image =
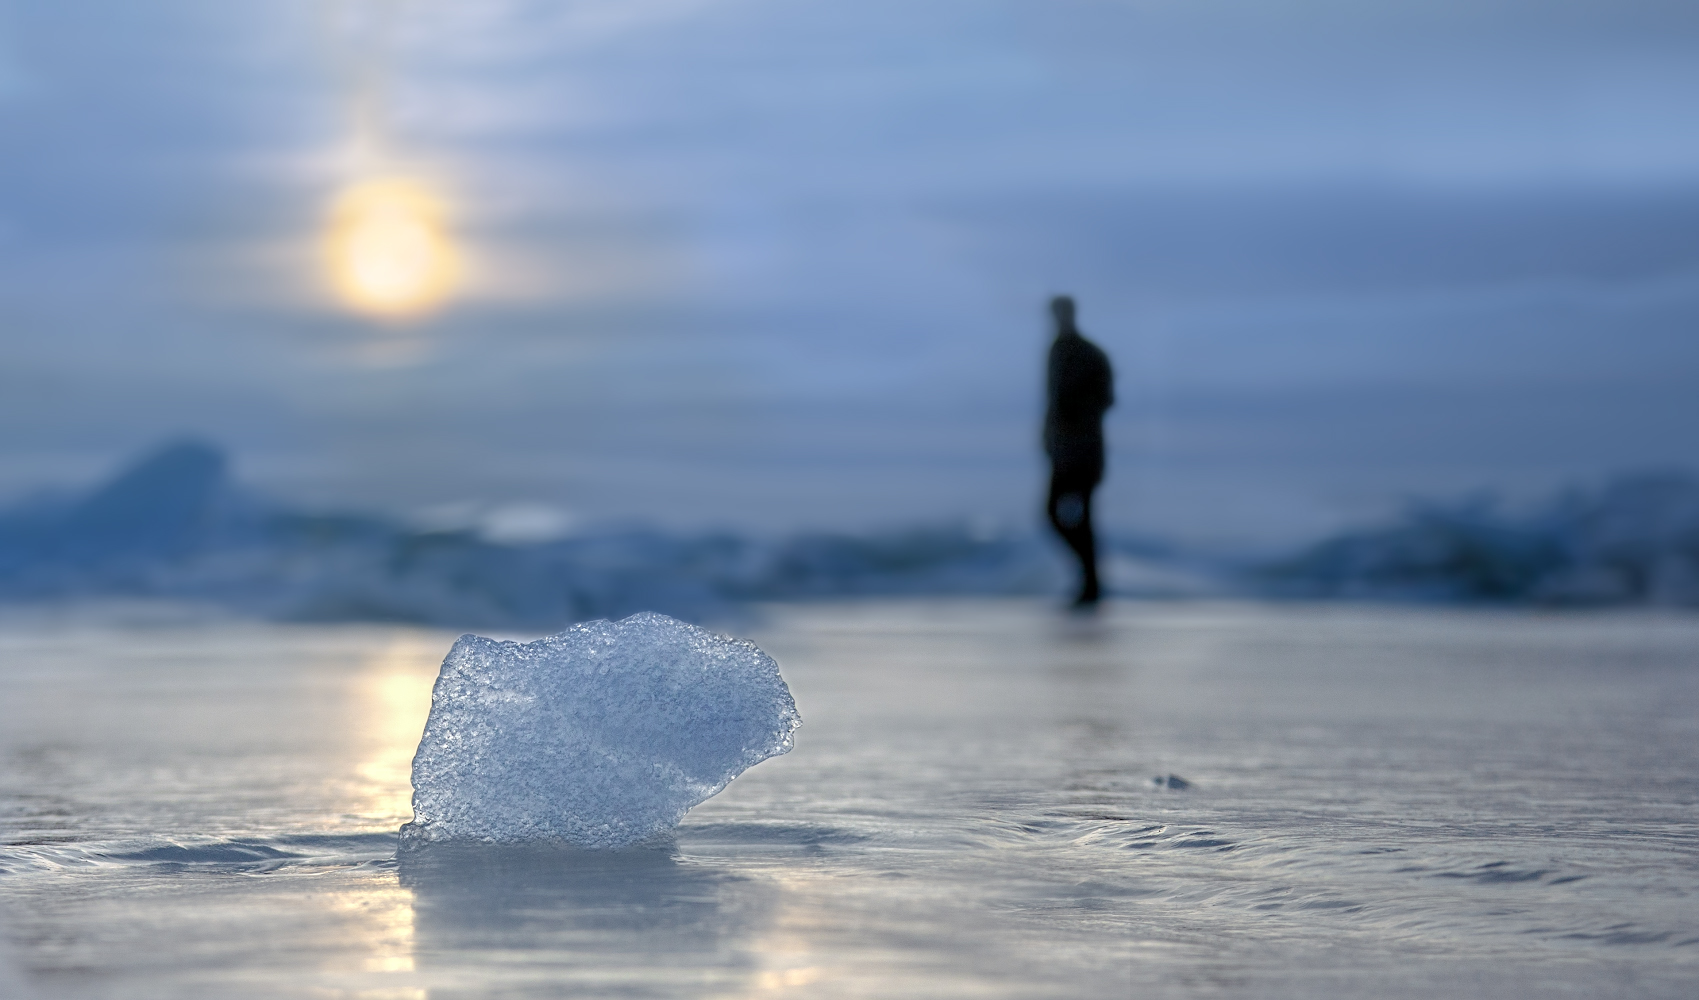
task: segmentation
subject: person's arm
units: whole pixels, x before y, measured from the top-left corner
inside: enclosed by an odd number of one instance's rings
[[[1105,409],[1111,408],[1115,402],[1113,368],[1105,355],[1105,364],[1104,368],[1105,376]]]

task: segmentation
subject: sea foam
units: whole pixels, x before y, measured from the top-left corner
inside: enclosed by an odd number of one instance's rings
[[[648,611],[617,622],[594,620],[532,643],[517,643],[464,634],[449,651],[433,690],[432,707],[412,768],[414,819],[400,830],[404,848],[436,841],[514,842],[556,840],[590,848],[614,848],[648,839],[677,825],[689,809],[720,791],[739,773],[769,757],[789,751],[801,716],[774,660],[749,641],[730,638]]]

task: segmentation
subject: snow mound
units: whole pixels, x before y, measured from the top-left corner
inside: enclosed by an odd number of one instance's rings
[[[789,749],[801,718],[775,661],[753,645],[647,611],[616,622],[597,619],[527,644],[463,635],[449,651],[433,690],[432,707],[412,768],[414,819],[400,830],[404,848],[437,841],[517,842],[555,839],[588,848],[613,848],[644,841],[677,825],[689,809],[720,791],[743,770]]]

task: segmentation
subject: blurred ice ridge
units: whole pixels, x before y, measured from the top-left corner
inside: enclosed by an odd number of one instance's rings
[[[1414,507],[1392,523],[1327,539],[1290,558],[1262,568],[1255,580],[1263,591],[1281,595],[1419,600],[1516,602],[1564,605],[1645,604],[1699,606],[1699,479],[1677,471],[1623,476],[1592,490],[1573,490],[1521,512],[1507,512],[1488,497]]]
[[[404,849],[442,841],[493,842],[561,841],[585,848],[616,848],[647,840],[675,827],[689,809],[717,793],[745,769],[792,748],[792,733],[802,722],[776,662],[750,642],[728,638],[659,614],[645,612],[617,622],[594,620],[528,644],[464,635],[450,649],[433,690],[431,711],[412,767],[414,819],[400,831]]]
[[[226,456],[210,444],[186,439],[154,451],[87,496],[39,499],[0,513],[0,602],[160,599],[214,604],[244,614],[284,620],[403,621],[474,629],[555,631],[573,622],[654,610],[691,620],[725,617],[751,601],[858,595],[1062,593],[1069,571],[1055,546],[1035,532],[1005,532],[965,520],[865,534],[812,532],[762,540],[730,532],[669,533],[647,528],[578,526],[529,508],[433,512],[437,517],[412,520],[357,513],[300,511],[247,491],[232,481]],[[1136,547],[1112,547],[1106,557],[1147,593],[1197,586],[1190,576],[1147,559]]]
[[[223,451],[190,439],[159,448],[86,496],[41,497],[0,512],[0,603],[152,599],[199,603],[272,619],[398,621],[477,629],[552,632],[573,622],[653,610],[689,620],[727,619],[750,602],[855,596],[1063,594],[1074,572],[1057,544],[1040,530],[1006,531],[965,519],[858,534],[821,531],[764,539],[726,531],[671,533],[645,527],[577,525],[557,509],[522,505],[447,511],[422,519],[291,509],[233,483]],[[1277,561],[1247,554],[1211,553],[1106,533],[1100,540],[1106,577],[1116,594],[1152,597],[1231,595],[1575,604],[1699,605],[1699,478],[1672,472],[1626,476],[1514,512],[1480,499],[1417,506],[1387,524],[1334,536]]]

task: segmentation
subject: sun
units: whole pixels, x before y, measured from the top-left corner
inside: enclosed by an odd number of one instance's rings
[[[460,275],[459,255],[447,227],[445,204],[421,183],[402,178],[379,178],[358,183],[344,191],[334,203],[324,244],[331,280],[342,299],[355,310],[382,318],[408,318],[427,313],[442,305],[454,291]]]

